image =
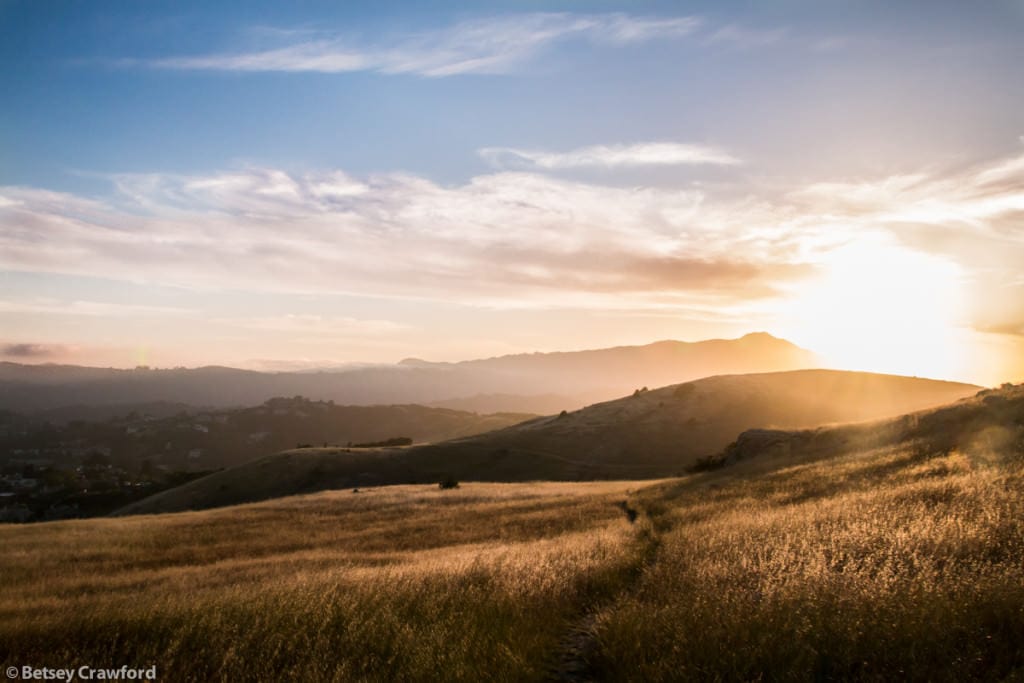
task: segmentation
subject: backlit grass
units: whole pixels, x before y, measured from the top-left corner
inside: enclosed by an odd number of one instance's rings
[[[397,487],[359,493],[337,492],[201,513],[0,528],[5,549],[0,597],[0,641],[6,665],[155,664],[168,680],[341,680],[514,679],[542,677],[567,627],[587,605],[622,590],[637,557],[638,531],[615,505],[634,484],[466,485],[452,492],[422,487]]]
[[[664,529],[659,555],[636,589],[602,612],[598,620],[599,651],[593,666],[605,678],[638,680],[997,680],[1021,676],[1024,663],[1024,470],[1020,462],[982,463],[959,451],[932,457],[903,447],[757,473],[766,462],[726,477],[708,476],[664,487],[657,495],[667,499],[657,524]]]

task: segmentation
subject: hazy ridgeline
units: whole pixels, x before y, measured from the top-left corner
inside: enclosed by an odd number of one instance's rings
[[[572,484],[466,484],[454,491],[412,486],[326,493],[204,512],[1,528],[0,644],[5,665],[109,662],[156,666],[172,680],[522,680],[581,671],[598,678],[640,680],[1005,680],[1024,675],[1024,387],[993,392],[902,422],[880,443],[826,453],[795,431],[790,448],[774,448],[717,470],[661,482]],[[620,503],[641,513],[632,525]]]
[[[194,406],[231,407],[260,404],[273,397],[297,395],[351,405],[428,403],[466,411],[551,413],[621,396],[642,385],[659,386],[718,374],[779,371],[820,366],[815,354],[764,333],[753,333],[738,339],[693,342],[663,341],[652,344],[570,352],[520,354],[452,363],[434,363],[410,358],[398,364],[304,372],[260,372],[223,367],[161,369],[137,368],[133,370],[54,365],[23,365],[0,361],[0,409],[28,412],[60,413],[69,406],[88,406],[92,410],[105,405],[177,402]]]

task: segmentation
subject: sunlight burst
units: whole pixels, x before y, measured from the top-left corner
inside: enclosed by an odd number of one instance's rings
[[[789,333],[802,344],[817,351],[829,366],[852,369],[934,377],[952,377],[961,369],[963,340],[959,326],[963,300],[962,274],[956,265],[946,260],[906,249],[880,240],[867,240],[843,247],[831,253],[821,264],[822,275],[796,292],[787,309]]]

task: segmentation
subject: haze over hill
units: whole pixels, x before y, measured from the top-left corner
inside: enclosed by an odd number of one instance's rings
[[[349,405],[421,403],[481,412],[507,411],[541,413],[577,408],[588,403],[620,396],[642,386],[659,386],[716,374],[777,371],[819,366],[816,357],[810,352],[765,333],[753,333],[738,339],[694,342],[663,341],[643,346],[627,346],[586,351],[523,354],[453,363],[433,363],[410,358],[394,366],[359,367],[337,371],[269,373],[214,366],[191,369],[120,369],[0,363],[0,410],[37,411],[75,405],[125,404],[164,401],[211,407],[258,405],[271,397],[300,395],[317,400],[330,400]]]
[[[745,431],[732,443],[714,458],[704,464],[706,469],[725,467],[753,459],[774,456],[796,460],[830,458],[852,453],[862,453],[881,448],[908,449],[910,459],[950,454],[955,451],[981,464],[992,464],[1004,455],[1024,453],[1024,385],[1007,385],[999,389],[987,389],[955,403],[937,408],[866,423],[828,426],[798,430],[756,429]]]
[[[936,406],[976,393],[979,386],[896,376],[824,370],[805,370],[777,373],[717,376],[647,391],[575,411],[537,419],[477,436],[413,448],[357,450],[307,449],[282,453],[200,479],[125,508],[124,514],[160,512],[213,507],[326,489],[404,483],[430,483],[445,476],[480,481],[574,480],[673,476],[722,450],[744,430],[757,427],[796,428],[885,417]]]
[[[113,463],[130,472],[138,472],[141,465],[166,467],[175,470],[205,470],[236,465],[304,443],[343,445],[351,443],[378,442],[401,436],[417,443],[441,441],[496,430],[537,416],[532,414],[510,413],[481,414],[444,408],[415,405],[344,406],[301,398],[277,397],[251,408],[184,411],[179,404],[155,404],[156,413],[144,409],[128,411],[125,417],[113,418],[99,410],[94,421],[84,419],[85,408],[47,411],[31,417],[0,411],[0,463],[15,454],[65,467],[81,464],[73,454],[96,452],[107,454]]]

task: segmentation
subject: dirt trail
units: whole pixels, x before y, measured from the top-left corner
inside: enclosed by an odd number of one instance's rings
[[[635,590],[639,580],[656,561],[660,544],[660,538],[656,526],[639,504],[633,507],[626,500],[618,504],[631,524],[643,525],[637,528],[640,543],[638,563],[630,570],[628,580],[623,589],[607,596],[587,609],[572,625],[561,640],[548,680],[566,683],[583,683],[597,680],[592,669],[593,658],[598,648],[597,629],[599,615],[613,605],[621,598]]]

